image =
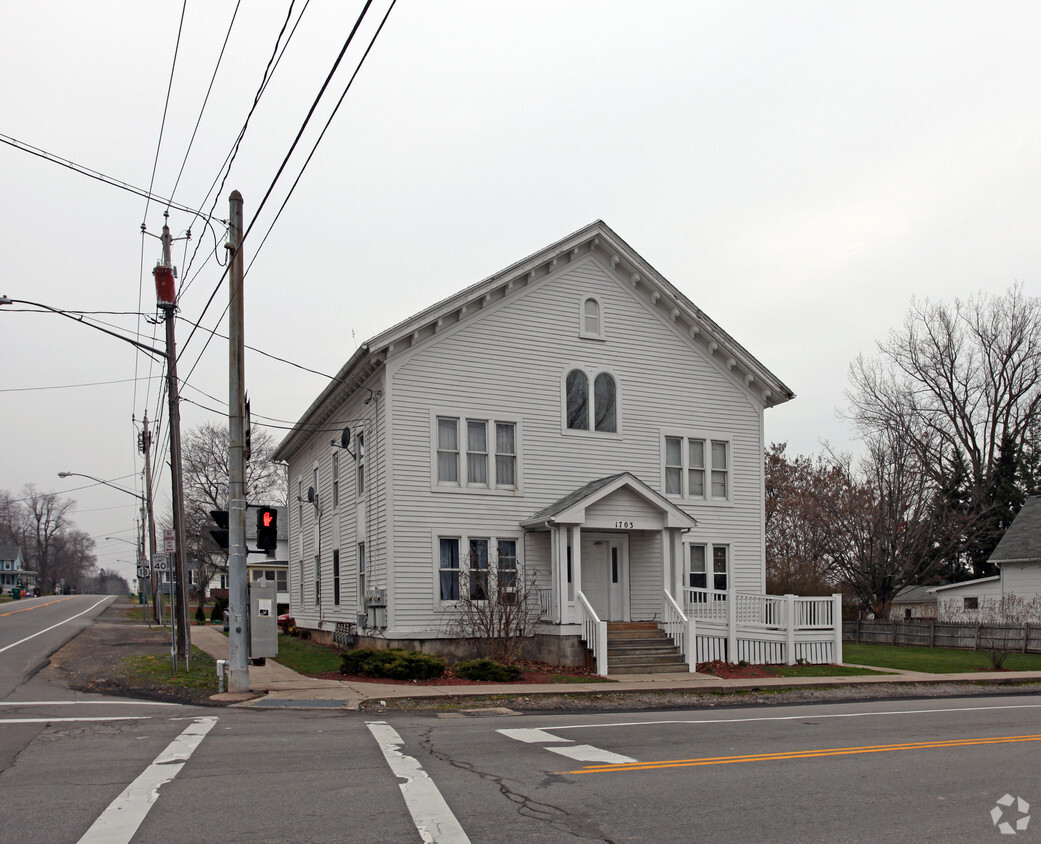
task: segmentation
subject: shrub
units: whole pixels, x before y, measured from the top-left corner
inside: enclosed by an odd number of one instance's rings
[[[486,658],[481,658],[458,662],[453,666],[453,670],[456,675],[465,679],[498,682],[509,682],[517,679],[522,673],[520,668],[515,665],[505,665]]]
[[[200,603],[197,607],[195,614],[195,619],[198,624],[205,624],[206,620],[206,616],[205,609]]]
[[[210,619],[211,623],[218,624],[223,622],[223,612],[227,605],[225,601],[220,598],[216,598],[212,609],[210,613]]]
[[[442,658],[400,648],[380,650],[364,648],[345,652],[341,657],[341,673],[404,680],[430,679],[442,675],[445,669],[445,662]]]

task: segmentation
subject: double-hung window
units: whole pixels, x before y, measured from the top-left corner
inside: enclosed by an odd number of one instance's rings
[[[333,594],[333,603],[336,607],[340,605],[340,559],[339,550],[333,550],[332,554]]]
[[[442,536],[437,539],[437,594],[440,602],[498,600],[504,603],[513,603],[516,599],[518,576],[517,540],[513,538],[502,538],[482,536]]]
[[[339,498],[339,451],[333,451],[331,458],[332,495],[332,505],[334,508],[338,506]]]
[[[458,417],[438,416],[435,423],[436,461],[436,485],[440,487],[499,489],[514,489],[517,485],[517,423],[493,420]]]
[[[730,443],[726,440],[695,437],[665,436],[664,453],[664,477],[666,494],[690,499],[729,500],[730,496],[729,468],[730,464]]]
[[[728,568],[729,546],[718,544],[709,545],[691,544],[688,548],[688,578],[687,585],[693,589],[726,592],[728,588]],[[693,597],[696,602],[706,600],[705,594]]]

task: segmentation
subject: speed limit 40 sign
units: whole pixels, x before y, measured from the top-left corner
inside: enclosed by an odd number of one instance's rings
[[[170,570],[169,557],[164,554],[156,554],[153,565],[154,570],[158,572],[166,572]]]

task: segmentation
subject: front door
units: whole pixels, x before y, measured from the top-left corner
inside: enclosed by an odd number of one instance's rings
[[[627,534],[604,534],[582,533],[581,589],[602,621],[630,621],[629,600],[629,544]]]

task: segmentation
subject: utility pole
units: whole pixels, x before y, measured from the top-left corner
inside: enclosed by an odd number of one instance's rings
[[[144,416],[142,433],[140,437],[140,449],[144,457],[145,481],[145,503],[149,535],[148,558],[153,567],[149,579],[152,589],[152,612],[155,623],[159,624],[157,577],[154,567],[156,555],[156,531],[154,515],[152,487],[152,477],[150,457],[151,445],[151,434],[146,410]]]
[[[229,453],[228,457],[229,475],[228,523],[229,533],[229,641],[228,688],[230,692],[250,691],[248,660],[248,626],[249,622],[246,561],[248,553],[245,536],[246,501],[244,448],[245,444],[244,366],[243,225],[243,202],[241,194],[235,189],[229,198],[230,222],[228,247],[230,251],[229,282]]]
[[[156,281],[158,303],[165,313],[170,446],[173,524],[175,535],[174,585],[176,596],[174,617],[175,637],[175,661],[183,659],[186,670],[189,666],[190,633],[188,622],[187,562],[186,558],[179,401],[179,389],[176,365],[175,320],[176,300],[171,251],[172,238],[168,224],[164,222],[162,237],[162,263],[153,270]]]

